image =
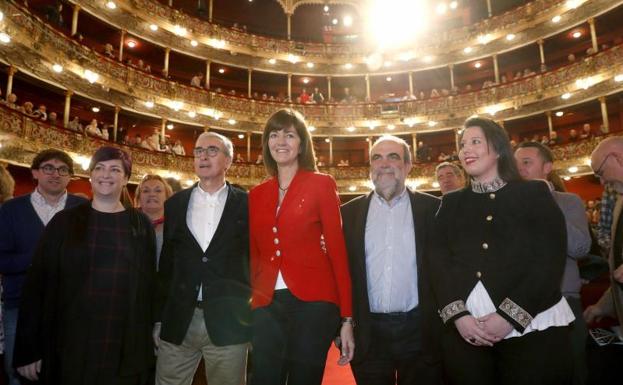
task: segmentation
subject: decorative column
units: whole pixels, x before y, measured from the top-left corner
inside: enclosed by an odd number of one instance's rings
[[[409,91],[411,95],[414,95],[414,91],[413,76],[413,72],[409,70],[408,75],[409,87]]]
[[[332,137],[329,137],[329,166],[331,166],[334,164],[333,153],[333,141]]]
[[[208,16],[208,20],[211,24],[212,21],[213,11],[213,0],[209,0]]]
[[[332,83],[331,76],[327,76],[327,100],[331,100],[332,98]]]
[[[487,7],[488,17],[492,17],[492,9],[491,0],[486,0]]]
[[[210,88],[210,73],[211,61],[206,59],[205,81],[205,87],[208,91]]]
[[[452,63],[448,65],[450,77],[450,88],[452,91],[455,87],[454,70],[453,72],[454,64],[453,65]]]
[[[412,152],[413,150],[412,164],[417,158],[417,135],[416,133],[412,133]]]
[[[7,102],[9,97],[12,92],[13,80],[14,76],[17,72],[17,68],[14,66],[12,64],[9,68],[8,73],[7,86],[6,88],[5,99]]]
[[[587,22],[588,22],[590,29],[591,38],[592,46],[594,53],[597,53],[599,50],[596,33],[595,20],[592,16],[591,18],[588,18]]]
[[[250,67],[248,70],[248,98],[251,98],[252,96],[252,73],[253,71]]]
[[[366,139],[368,143],[368,149],[367,153],[368,163],[370,160],[370,154],[373,142],[373,138],[372,136],[368,136]]]
[[[497,54],[495,54],[491,57],[493,58],[494,70],[495,82],[498,84],[500,84],[500,78],[499,67],[497,58]]]
[[[169,64],[170,52],[171,50],[168,46],[165,50],[164,65],[163,73],[168,76],[169,68]]]
[[[113,126],[113,130],[112,141],[116,143],[117,141],[118,125],[119,113],[121,109],[119,105],[115,105],[114,113]]]
[[[73,90],[66,90],[65,95],[64,113],[63,116],[63,127],[66,128],[68,127],[70,116],[71,98],[73,94]]]
[[[74,4],[73,7],[72,17],[71,28],[71,36],[73,37],[77,32],[78,22],[79,12],[81,7],[77,4]]]
[[[167,120],[165,117],[162,117],[161,120],[161,132],[160,134],[163,139],[165,136],[165,132]]]
[[[539,39],[538,38],[537,43],[539,47],[540,61],[541,66],[544,66],[545,64],[544,45],[544,41],[543,39]]]
[[[169,7],[173,7],[173,0],[168,0],[168,5]]]
[[[123,62],[123,55],[124,43],[126,32],[125,30],[121,30],[121,33],[119,47],[119,61],[122,62]]]
[[[606,100],[604,96],[598,98],[599,102],[600,102],[602,118],[602,124],[604,128],[604,132],[605,134],[609,133],[609,121],[607,107]]]
[[[288,98],[292,103],[292,74],[288,73],[290,74],[287,74],[287,92]]]
[[[366,96],[366,100],[369,101],[371,100],[370,85],[370,81],[369,74],[366,74],[365,77]]]
[[[547,120],[548,126],[548,131],[550,135],[554,130],[552,116],[552,112],[550,111],[546,111]]]
[[[287,39],[290,40],[291,40],[291,18],[292,14],[290,13],[286,13],[287,19]]]
[[[251,163],[251,137],[252,133],[250,132],[248,132],[246,136],[247,136],[247,144],[246,142],[247,148],[247,162]]]

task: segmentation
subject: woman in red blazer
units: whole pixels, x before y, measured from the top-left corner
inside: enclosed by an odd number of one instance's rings
[[[253,363],[251,383],[255,385],[288,385],[321,385],[328,349],[338,330],[342,343],[341,364],[346,364],[352,357],[354,349],[350,276],[345,245],[343,237],[336,185],[332,177],[317,172],[311,137],[302,116],[294,110],[284,109],[272,115],[265,127],[262,139],[264,164],[271,177],[250,191],[249,198],[250,247],[250,275],[252,290],[253,324]]]

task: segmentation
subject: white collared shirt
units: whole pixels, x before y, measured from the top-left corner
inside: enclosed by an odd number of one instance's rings
[[[45,226],[46,226],[55,214],[61,211],[65,208],[67,197],[67,191],[65,191],[61,197],[55,205],[50,205],[39,191],[36,188],[31,195],[30,198],[31,203],[37,214]]]
[[[212,239],[217,228],[223,213],[229,190],[226,183],[214,193],[205,192],[198,184],[193,190],[190,197],[186,220],[189,228],[192,234],[203,251],[206,251]],[[198,295],[198,300],[202,300],[202,289],[200,288]]]

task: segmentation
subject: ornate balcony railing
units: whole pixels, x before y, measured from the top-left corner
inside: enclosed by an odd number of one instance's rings
[[[97,148],[103,145],[113,145],[110,142],[86,136],[76,132],[51,126],[46,123],[27,116],[0,104],[0,159],[9,162],[25,166],[29,165],[37,152],[47,148],[57,148],[70,153],[76,162],[77,174],[86,176],[86,171],[80,165],[88,162]],[[193,158],[150,151],[130,146],[119,146],[131,154],[134,171],[130,182],[138,183],[144,174],[151,173],[178,178],[187,185],[195,180]],[[588,156],[600,139],[600,137],[553,148],[557,167],[563,174],[567,174],[567,168],[574,166],[579,167],[578,174],[591,173],[587,162]],[[332,175],[336,180],[340,193],[349,194],[365,193],[370,190],[369,167],[321,167],[320,171]],[[252,187],[266,178],[264,167],[260,165],[233,163],[227,174],[228,180],[248,188]],[[424,190],[433,189],[435,163],[415,164],[408,178],[408,184],[413,188]]]
[[[183,53],[237,66],[298,74],[359,75],[372,72],[385,73],[443,66],[452,63],[458,63],[516,48],[532,43],[542,37],[556,34],[610,10],[621,4],[622,0],[593,0],[584,2],[576,9],[571,9],[565,0],[536,0],[513,9],[501,15],[495,16],[469,26],[447,30],[435,30],[419,38],[411,48],[414,57],[435,56],[435,63],[427,64],[418,60],[400,61],[400,53],[387,53],[386,60],[394,60],[395,66],[389,71],[385,68],[373,71],[365,66],[365,59],[372,51],[364,44],[336,44],[306,43],[260,36],[206,22],[164,5],[154,0],[117,0],[118,8],[126,12],[111,11],[105,7],[105,2],[92,0],[70,0],[83,9],[110,24],[157,44]],[[312,70],[299,63],[287,62],[288,55],[296,55],[301,62],[312,61],[317,64]],[[189,36],[181,38],[173,32],[176,25],[185,27]],[[474,47],[475,53],[468,57],[462,53],[466,46]],[[552,23],[551,18],[556,15],[565,15],[560,23]],[[510,44],[504,37],[510,33],[516,34],[516,39]],[[276,64],[269,65],[264,59],[276,58],[283,59]],[[342,68],[344,63],[362,64],[349,70]],[[152,22],[162,27],[156,33],[148,28]],[[190,38],[206,44],[196,47],[190,46]],[[210,41],[225,41],[225,47],[217,48]],[[486,45],[478,39],[486,36]],[[234,56],[230,52],[239,54]]]
[[[150,115],[155,115],[196,125],[233,129],[214,117],[216,110],[224,118],[233,117],[239,122],[234,129],[259,132],[263,123],[271,113],[290,104],[259,101],[227,96],[191,87],[150,75],[104,56],[50,28],[44,22],[6,1],[0,7],[6,16],[3,22],[13,37],[12,43],[0,45],[0,59],[36,77],[112,105]],[[623,90],[623,83],[612,80],[623,65],[623,46],[619,45],[558,69],[487,89],[451,96],[404,102],[307,105],[295,105],[318,130],[314,134],[323,136],[358,135],[370,135],[369,122],[374,120],[377,126],[396,125],[395,133],[408,133],[432,130],[426,123],[431,120],[438,122],[434,130],[447,129],[460,126],[464,119],[472,115],[495,112],[496,119],[507,120],[535,114],[611,94]],[[98,73],[99,79],[92,85],[83,78],[86,69]],[[591,86],[585,90],[575,82],[579,79],[591,79]],[[65,70],[61,73],[55,73],[51,69],[53,63],[62,64]],[[574,93],[570,100],[561,100],[560,95],[567,92]],[[182,102],[183,106],[176,111],[170,104],[174,101]],[[359,128],[354,132],[345,132],[343,128],[352,125]],[[155,105],[152,109],[145,106],[144,101],[153,101]],[[198,112],[196,118],[189,119],[188,111]]]

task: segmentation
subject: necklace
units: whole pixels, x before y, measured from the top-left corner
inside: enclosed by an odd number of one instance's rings
[[[282,188],[280,184],[279,186],[279,190],[285,192],[288,190],[289,186],[285,188]]]

